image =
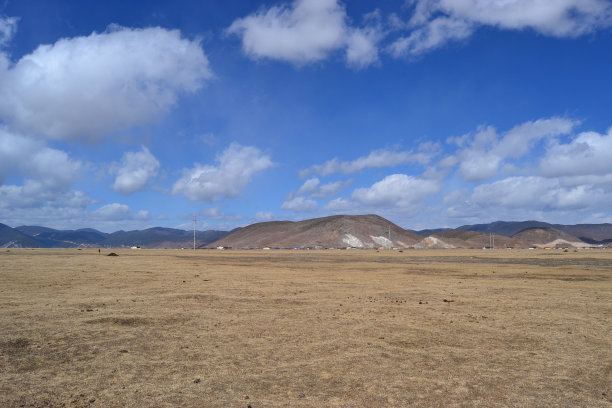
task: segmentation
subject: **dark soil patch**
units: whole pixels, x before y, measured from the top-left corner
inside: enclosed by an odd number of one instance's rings
[[[137,317],[105,317],[107,318],[102,318],[90,320],[86,321],[86,323],[93,324],[107,324],[132,327],[149,325],[153,322],[150,319]]]
[[[18,339],[9,340],[5,342],[0,343],[2,350],[8,353],[22,351],[28,348],[30,344],[29,339],[23,338],[16,338]]]

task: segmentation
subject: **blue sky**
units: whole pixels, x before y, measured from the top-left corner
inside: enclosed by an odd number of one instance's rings
[[[92,227],[108,232],[160,226],[192,229],[192,214],[198,214],[198,229],[228,229],[268,220],[298,220],[334,214],[379,214],[405,228],[416,229],[505,220],[537,220],[569,224],[612,222],[612,2],[604,0],[388,0],[376,2],[327,0],[198,2],[194,1],[99,2],[95,1],[9,0],[0,5],[0,222],[10,225],[40,225],[65,229]]]

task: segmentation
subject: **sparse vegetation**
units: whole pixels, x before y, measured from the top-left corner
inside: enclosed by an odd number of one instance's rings
[[[0,407],[206,406],[219,407],[399,407],[551,407],[555,406],[612,407],[612,252],[604,250],[570,252],[554,251],[472,251],[468,250],[390,251],[120,251],[117,259],[98,255],[98,250],[12,250],[0,254]]]

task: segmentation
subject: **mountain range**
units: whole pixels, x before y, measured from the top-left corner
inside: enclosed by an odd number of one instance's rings
[[[21,226],[13,228],[0,223],[0,247],[13,248],[63,248],[114,247],[169,248],[193,248],[193,232],[179,229],[156,227],[143,230],[121,231],[110,233],[105,233],[89,228],[74,230],[59,230],[38,226]],[[196,231],[196,246],[201,247],[209,244],[228,234],[228,231],[221,231],[210,230],[206,231]]]
[[[520,248],[537,247],[569,247],[612,246],[612,224],[585,224],[571,225],[553,224],[537,221],[526,221],[514,222],[498,221],[487,224],[466,225],[453,229],[444,228],[415,231],[404,229],[377,215],[337,215],[295,222],[289,221],[277,221],[258,223],[230,231],[196,231],[196,247],[201,248],[423,248],[453,248],[512,247]],[[193,231],[156,227],[143,230],[123,231],[105,233],[89,228],[74,230],[60,230],[39,226],[21,226],[14,228],[0,223],[0,247],[11,248],[81,248],[94,247],[193,248]]]

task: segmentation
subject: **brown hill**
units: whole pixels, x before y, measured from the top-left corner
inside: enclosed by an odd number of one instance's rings
[[[287,221],[278,221],[253,224],[233,232],[212,244],[208,247],[255,248],[273,247],[286,248],[344,248],[348,247],[361,248],[395,247],[407,248],[419,241],[421,237],[398,226],[379,216],[371,214],[354,216],[346,215],[338,215],[295,222]]]
[[[533,244],[542,245],[548,244],[560,240],[565,241],[570,243],[581,242],[579,238],[554,228],[527,228],[513,235],[512,237],[518,239],[529,242]]]
[[[526,248],[530,246],[528,242],[520,239],[520,238],[509,237],[501,235],[493,234],[492,239],[488,233],[473,231],[460,230],[451,230],[436,234],[433,235],[442,240],[448,244],[458,248],[479,248],[488,247],[492,245],[496,248],[504,248],[508,247],[519,248]]]

